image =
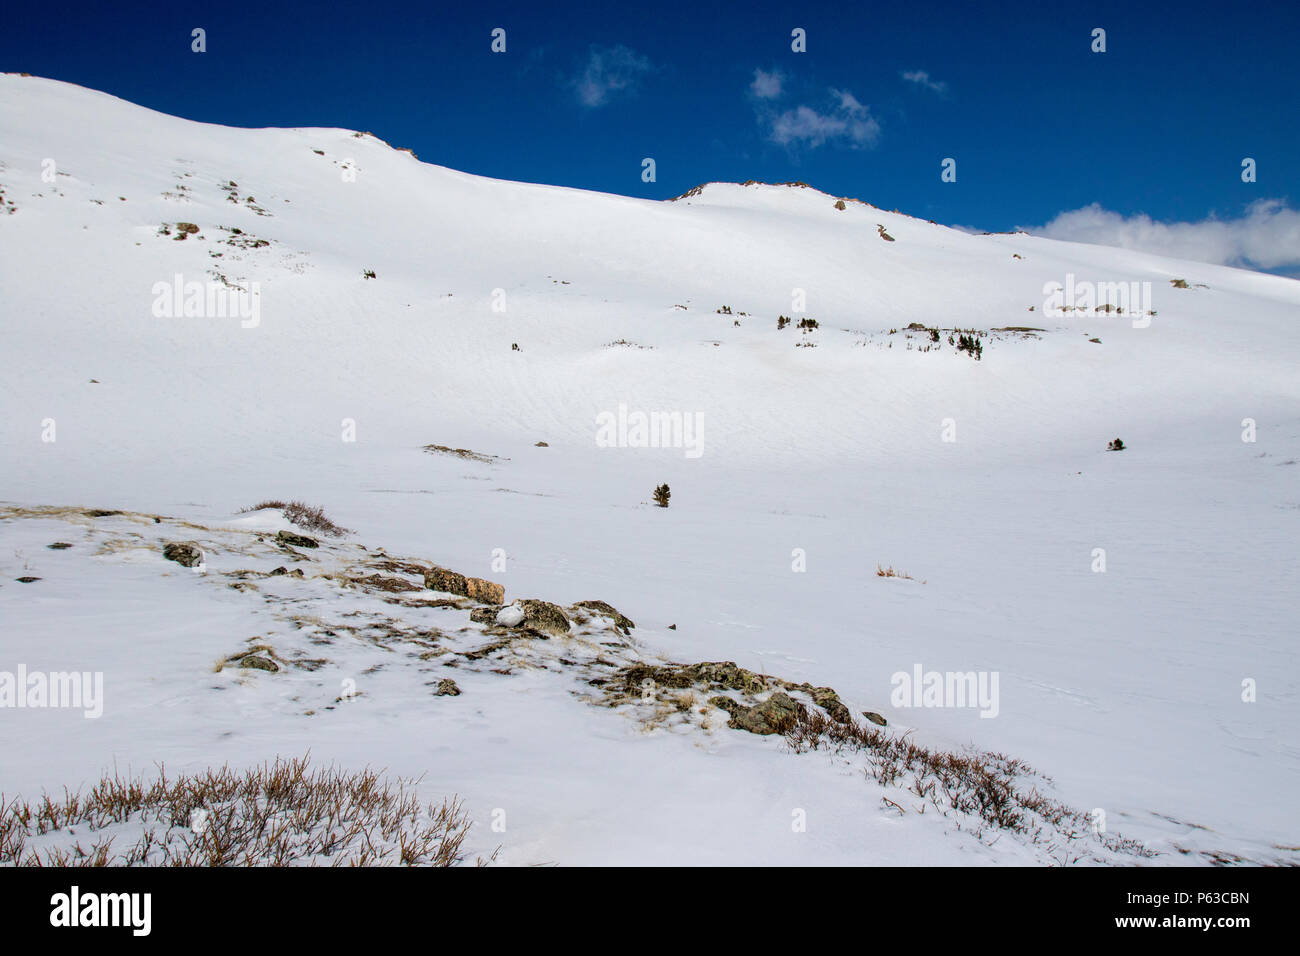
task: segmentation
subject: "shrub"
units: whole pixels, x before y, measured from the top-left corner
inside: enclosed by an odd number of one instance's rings
[[[453,866],[462,859],[461,846],[471,824],[458,798],[422,808],[409,781],[386,782],[377,771],[309,770],[309,758],[281,760],[240,772],[223,767],[169,780],[162,769],[152,784],[114,774],[98,781],[89,792],[31,802],[0,800],[0,864],[27,866],[160,866],[408,865]]]
[[[364,269],[363,272],[363,278],[368,279],[372,279],[376,278],[376,274],[374,270],[370,269]]]
[[[778,318],[778,322],[777,325],[779,331],[784,328],[790,323],[791,319],[781,314]]]
[[[804,330],[814,330],[820,327],[817,320],[805,317],[800,320],[797,327]]]
[[[922,802],[921,813],[927,803],[945,817],[952,813],[966,819],[975,833],[985,828],[1024,834],[1030,843],[1064,848],[1065,859],[1070,861],[1070,844],[1078,844],[1076,860],[1085,855],[1085,847],[1097,847],[1119,854],[1150,858],[1156,854],[1136,840],[1094,831],[1088,814],[1044,795],[1038,787],[1051,781],[1021,761],[1001,754],[972,750],[962,753],[930,749],[914,742],[910,735],[896,736],[852,719],[838,722],[810,709],[800,712],[784,736],[794,754],[818,751],[846,756],[859,755],[864,759],[866,773],[884,787],[897,786]]]
[[[909,580],[915,579],[909,574],[895,570],[892,566],[885,568],[878,564],[876,575],[879,577],[894,578]],[[923,584],[927,582],[922,581]]]
[[[659,507],[666,508],[669,506],[669,501],[671,494],[669,487],[666,483],[656,487],[654,491],[654,498],[655,502]]]
[[[337,525],[325,515],[322,508],[308,505],[300,501],[285,502],[280,500],[266,500],[248,508],[241,509],[240,514],[267,509],[281,510],[285,519],[301,528],[333,536],[339,536],[348,533],[348,529]]]
[[[1124,450],[1126,446],[1121,439],[1117,437],[1108,444],[1108,450],[1113,451],[1117,451]]]

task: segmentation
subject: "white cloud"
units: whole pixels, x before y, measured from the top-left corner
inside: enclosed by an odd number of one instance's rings
[[[947,92],[947,83],[931,79],[927,71],[918,70],[914,71],[905,71],[901,73],[903,79],[930,90],[941,95]]]
[[[784,75],[778,70],[767,72],[760,69],[754,69],[754,79],[750,86],[750,92],[759,99],[773,99],[782,95]]]
[[[824,113],[804,104],[767,118],[771,126],[769,137],[774,142],[788,146],[799,144],[814,148],[829,142],[844,142],[855,148],[873,146],[880,136],[880,125],[870,114],[869,110],[847,91],[832,89],[833,106]]]
[[[1104,209],[1097,203],[1078,209],[1061,213],[1043,226],[1021,228],[1031,233],[1051,238],[1115,246],[1210,263],[1272,270],[1300,268],[1300,212],[1275,199],[1260,199],[1249,205],[1241,218],[1223,220],[1212,216],[1198,222],[1159,223],[1143,213],[1127,217]]]
[[[860,115],[866,112],[866,108],[856,99],[851,92],[834,89],[831,90],[832,95],[838,99],[840,109],[844,112],[852,116]]]
[[[614,94],[633,89],[642,77],[652,69],[648,59],[623,46],[619,45],[611,48],[592,47],[584,71],[571,81],[580,102],[591,109],[606,104]]]

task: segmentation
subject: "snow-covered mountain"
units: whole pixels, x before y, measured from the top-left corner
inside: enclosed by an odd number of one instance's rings
[[[229,129],[173,118],[68,83],[0,74],[0,437],[5,451],[0,479],[0,669],[103,671],[103,714],[0,709],[0,788],[10,793],[88,785],[105,769],[245,765],[282,753],[421,776],[429,798],[461,793],[478,823],[466,846],[504,862],[944,863],[1134,861],[1097,834],[997,833],[897,782],[870,778],[863,753],[794,750],[784,737],[732,730],[707,685],[678,709],[657,684],[649,698],[607,696],[637,665],[726,661],[795,686],[832,687],[855,715],[870,710],[934,751],[998,751],[1051,777],[1035,786],[1167,863],[1295,860],[1300,673],[1295,650],[1296,543],[1300,538],[1300,283],[1280,277],[1020,234],[975,236],[798,184],[709,184],[666,203],[492,180],[431,165],[366,133],[335,129]],[[469,618],[470,603],[421,604],[431,593],[356,584],[383,563],[409,584],[434,563],[570,609],[575,632],[474,657],[499,625]],[[273,532],[290,528],[278,512],[237,513],[267,498],[315,502],[351,534],[287,556]],[[974,673],[997,693],[987,706],[914,706],[900,676]],[[314,663],[273,673],[212,664],[250,645]],[[163,542],[186,539],[204,549],[202,574],[162,558]],[[604,600],[637,623],[629,634],[576,604]],[[650,500],[660,482],[672,487],[667,510]],[[660,448],[639,427],[667,426]],[[430,690],[454,677],[459,697]],[[269,574],[287,561],[307,575]]]

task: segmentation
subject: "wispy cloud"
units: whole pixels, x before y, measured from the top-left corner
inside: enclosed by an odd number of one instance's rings
[[[1222,219],[1212,216],[1198,222],[1156,222],[1143,213],[1127,217],[1103,208],[1097,203],[1078,209],[1061,213],[1044,225],[1036,227],[1019,227],[1030,233],[1050,238],[1115,246],[1204,262],[1269,270],[1293,271],[1300,268],[1300,211],[1288,207],[1283,200],[1262,199],[1251,203],[1240,218]]]
[[[779,97],[783,91],[784,75],[778,70],[767,72],[760,69],[754,69],[754,79],[749,88],[752,95],[760,99],[773,99]]]
[[[611,47],[591,47],[585,68],[570,81],[580,102],[589,109],[605,105],[617,94],[633,90],[644,76],[652,70],[652,65],[647,58],[622,45]]]
[[[946,94],[949,85],[945,82],[932,79],[927,71],[917,70],[913,71],[903,71],[901,75],[903,79],[940,95]]]
[[[781,112],[760,113],[760,121],[769,127],[768,139],[784,146],[803,146],[815,148],[828,143],[841,143],[853,148],[864,148],[874,146],[880,136],[880,125],[870,112],[850,91],[830,89],[830,106],[825,109],[819,109],[806,105],[799,105]]]

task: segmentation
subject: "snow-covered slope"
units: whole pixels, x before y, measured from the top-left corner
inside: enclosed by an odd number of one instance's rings
[[[1072,859],[1033,843],[977,838],[904,805],[895,811],[849,758],[790,753],[781,739],[689,724],[668,728],[582,701],[568,676],[477,673],[460,697],[431,697],[425,675],[342,648],[292,691],[269,675],[212,675],[212,661],[285,625],[274,606],[227,587],[245,552],[223,541],[238,509],[267,498],[306,498],[354,531],[348,540],[502,582],[513,597],[608,601],[635,620],[637,654],[686,662],[726,660],[789,680],[834,687],[854,711],[873,710],[933,748],[1003,751],[1052,776],[1056,796],[1157,852],[1156,862],[1203,862],[1211,850],[1263,861],[1294,855],[1300,685],[1295,649],[1296,542],[1300,539],[1300,282],[1232,269],[1022,235],[974,236],[797,185],[715,184],[668,203],[490,180],[426,164],[370,135],[337,129],[243,130],[193,124],[51,79],[0,75],[0,328],[5,374],[0,382],[0,494],[15,509],[0,521],[0,668],[104,670],[106,711],[96,722],[38,711],[0,711],[1,790],[78,786],[108,768],[248,763],[279,752],[382,765],[468,799],[479,822],[472,848],[508,862],[967,862]],[[894,707],[892,675],[922,670],[999,674],[997,717],[967,707]],[[116,508],[190,522],[215,553],[201,576],[162,561],[155,538],[184,527],[70,512],[31,516],[40,505]],[[697,423],[693,448],[604,447],[598,422],[624,407]],[[249,317],[160,315],[158,285],[178,281],[258,291]],[[1048,283],[1150,283],[1151,300],[1135,310],[1043,313]],[[345,680],[381,684],[327,712]],[[430,443],[497,456],[486,461],[424,451]],[[948,342],[978,329],[980,361]],[[648,503],[660,481],[673,488],[667,511]],[[807,832],[791,833],[792,810],[807,810]],[[507,809],[506,832],[490,831],[495,808]],[[878,563],[915,579],[877,577]]]

